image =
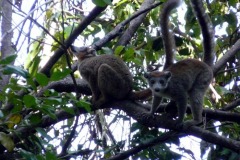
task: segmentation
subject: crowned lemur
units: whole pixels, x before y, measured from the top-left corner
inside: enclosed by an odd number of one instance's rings
[[[176,120],[176,126],[182,126],[185,113],[186,112],[188,99],[190,104],[193,117],[193,120],[189,120],[184,123],[188,126],[194,125],[198,124],[202,122],[202,115],[203,101],[205,93],[208,87],[212,80],[213,76],[212,68],[214,57],[214,45],[213,32],[212,26],[210,20],[208,16],[204,11],[203,5],[201,0],[191,0],[192,6],[195,12],[196,17],[197,17],[202,30],[204,47],[204,62],[199,61],[195,59],[188,59],[182,60],[174,64],[173,61],[175,49],[175,42],[173,36],[173,32],[170,31],[169,22],[169,18],[170,12],[180,4],[180,0],[168,0],[164,5],[161,12],[160,21],[161,30],[164,47],[166,54],[166,60],[163,71],[159,71],[147,72],[144,75],[148,82],[153,95],[153,101],[151,109],[149,114],[154,114],[158,108],[162,100],[162,96],[168,98],[176,102],[178,110],[178,117]]]
[[[78,68],[81,75],[83,79],[87,81],[92,92],[92,102],[94,106],[99,107],[108,102],[114,100],[118,100],[127,99],[134,100],[145,99],[151,95],[151,90],[147,89],[137,92],[133,92],[133,78],[127,66],[123,61],[123,60],[113,55],[108,54],[100,55],[96,56],[96,50],[89,47],[77,47],[71,46],[70,49],[73,54],[78,58],[79,64]]]

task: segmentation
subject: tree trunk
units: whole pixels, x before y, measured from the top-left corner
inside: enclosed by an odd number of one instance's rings
[[[2,14],[1,32],[1,53],[0,58],[2,59],[9,55],[13,53],[13,49],[11,46],[11,40],[13,36],[12,27],[12,0],[2,0],[0,1]],[[2,92],[5,85],[8,84],[10,77],[11,76],[4,75],[0,72],[1,79],[0,80],[0,92]]]

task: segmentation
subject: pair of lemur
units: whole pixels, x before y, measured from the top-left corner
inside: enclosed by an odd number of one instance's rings
[[[125,63],[119,58],[112,55],[106,55],[96,56],[96,50],[86,47],[77,48],[75,47],[71,47],[72,52],[76,55],[79,61],[79,70],[81,75],[88,83],[91,89],[93,105],[98,107],[111,100],[112,99],[120,100],[125,99],[142,99],[151,94],[153,94],[153,102],[150,114],[153,115],[159,107],[163,97],[169,98],[177,103],[178,111],[178,118],[176,121],[177,125],[182,125],[187,106],[188,97],[190,103],[193,116],[193,120],[187,121],[188,125],[195,125],[202,122],[202,108],[204,95],[212,79],[213,75],[211,67],[213,63],[213,43],[214,45],[212,27],[208,16],[205,12],[201,0],[191,0],[191,4],[202,30],[204,45],[204,63],[194,59],[188,59],[180,61],[174,64],[173,62],[175,46],[175,42],[169,26],[169,20],[170,12],[180,4],[180,0],[168,0],[163,7],[161,15],[161,21],[160,25],[164,44],[164,48],[166,52],[166,61],[163,71],[158,71],[148,72],[144,74],[145,77],[149,83],[150,89],[138,92],[133,92],[133,82],[131,73]]]

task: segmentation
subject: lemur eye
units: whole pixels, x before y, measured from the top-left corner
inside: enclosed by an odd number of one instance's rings
[[[164,80],[159,80],[160,85],[161,84],[164,84]]]
[[[150,83],[153,84],[156,82],[153,80],[151,80]]]

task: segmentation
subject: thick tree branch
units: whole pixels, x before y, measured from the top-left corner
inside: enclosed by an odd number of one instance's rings
[[[120,38],[116,45],[117,46],[121,45],[124,46],[129,43],[129,42],[135,33],[138,28],[141,24],[145,18],[147,14],[150,10],[149,11],[144,13],[140,15],[135,19],[131,21],[129,26]],[[153,4],[154,0],[145,0],[142,4],[139,10],[137,11],[141,11],[147,8]]]
[[[226,106],[221,110],[225,111],[228,111],[233,109],[240,105],[240,98],[237,99]]]
[[[130,103],[132,104],[122,101],[124,102],[120,102],[122,107],[116,107],[123,110],[130,116],[135,119],[140,123],[144,125],[149,127],[164,128],[169,129],[176,130],[175,123],[165,116],[155,116],[154,119],[151,115],[147,114],[146,110],[142,108],[139,104],[135,103]],[[238,153],[240,153],[240,142],[227,138],[203,129],[199,127],[191,126],[193,127],[185,128],[184,128],[178,131],[183,132],[189,135],[192,135],[208,142],[222,146],[230,149]],[[120,106],[120,104],[118,105],[117,103],[113,105],[116,106]]]
[[[102,107],[107,108],[111,107],[125,111],[128,115],[136,120],[140,123],[148,127],[163,128],[174,130],[176,130],[175,121],[171,120],[166,114],[161,115],[156,115],[153,117],[147,113],[150,106],[138,103],[125,100],[126,101],[122,101],[114,102]],[[16,143],[25,138],[31,134],[35,132],[35,127],[40,127],[45,128],[55,124],[66,119],[68,119],[78,115],[88,113],[84,108],[77,107],[73,107],[75,115],[66,112],[62,110],[56,113],[57,119],[53,119],[48,116],[44,116],[41,122],[37,125],[31,125],[17,128],[15,132],[10,134]],[[195,136],[204,140],[211,143],[223,146],[232,150],[238,152],[240,151],[240,142],[223,137],[209,131],[203,129],[199,127],[191,127],[186,129],[184,128],[177,131],[182,132],[191,135]],[[234,114],[222,111],[214,111],[205,109],[203,113],[209,118],[218,120],[229,121],[233,120],[236,122],[240,123],[240,114]],[[91,110],[97,110],[94,108]]]
[[[122,31],[124,26],[137,17],[142,14],[154,8],[155,8],[161,4],[163,3],[161,2],[157,2],[153,4],[146,8],[145,9],[136,11],[134,14],[127,19],[118,24],[113,30],[106,35],[102,39],[98,41],[94,44],[92,45],[92,49],[93,48],[97,50],[98,50],[108,42],[110,41],[119,35]]]
[[[240,114],[236,113],[229,112],[218,110],[204,109],[203,112],[203,116],[207,116],[205,117],[211,119],[218,121],[224,122],[225,121],[235,122],[239,124],[240,124]]]
[[[230,48],[231,49],[227,51],[221,59],[217,61],[217,62],[213,68],[213,72],[215,76],[221,68],[232,58],[236,55],[234,54],[240,53],[240,39]]]
[[[146,17],[141,15],[141,14],[145,15],[149,11],[154,8],[155,8],[163,3],[161,2],[157,2],[151,5],[142,5],[141,9],[140,9],[133,14],[132,16],[118,24],[112,31],[107,34],[101,39],[92,45],[92,48],[98,50],[99,50],[107,43],[119,35],[122,31],[124,26],[125,26],[129,23],[134,19],[140,17],[138,16],[144,17]],[[136,21],[135,21],[129,25],[133,24],[132,25],[136,28],[138,24],[136,23],[141,23],[142,18],[140,18]],[[123,42],[120,44],[117,45],[127,45],[123,43],[126,43],[132,36],[133,35],[129,36],[128,35],[127,39],[124,39],[125,42]],[[76,71],[77,62],[75,62],[72,67],[74,72],[75,71]],[[127,31],[123,34],[127,34],[128,30]],[[132,27],[129,27],[129,31],[131,28]],[[119,40],[119,42],[121,41],[123,40]],[[123,37],[125,36],[120,36]],[[148,3],[150,3],[149,1]],[[129,34],[131,34],[130,32]]]
[[[76,79],[77,87],[77,91],[74,84],[70,77],[68,77],[64,79],[56,82],[52,82],[45,87],[41,90],[40,90],[36,96],[37,97],[39,97],[43,95],[44,91],[46,91],[48,89],[53,89],[58,92],[76,92],[87,95],[91,95],[91,91],[86,81],[82,79]]]
[[[74,29],[72,33],[69,37],[69,38],[65,40],[64,44],[65,48],[58,48],[53,55],[49,60],[45,66],[40,70],[40,72],[48,76],[50,76],[50,71],[53,66],[58,60],[65,52],[66,50],[64,49],[69,48],[69,47],[74,41],[82,32],[94,19],[106,9],[106,7],[95,7],[89,14],[89,15],[85,17],[77,27],[78,28]]]

